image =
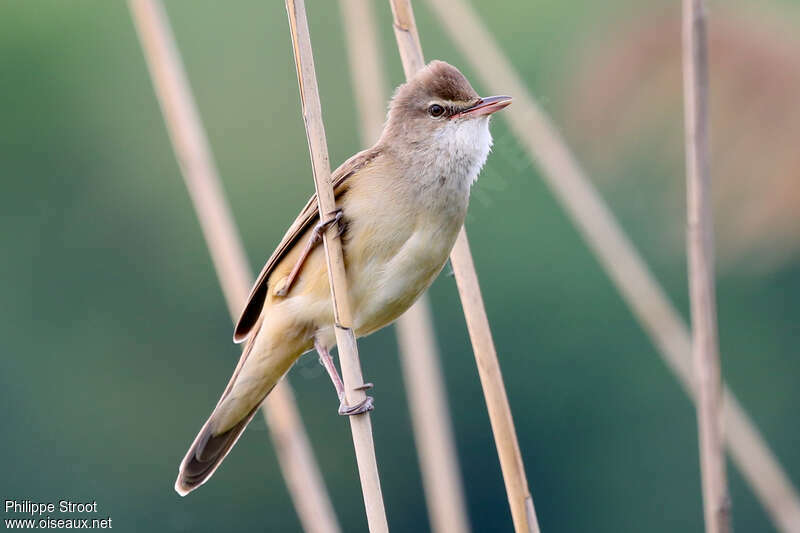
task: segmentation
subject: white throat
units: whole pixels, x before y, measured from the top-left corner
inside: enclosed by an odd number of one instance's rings
[[[419,199],[437,209],[448,208],[465,211],[468,203],[470,187],[475,181],[488,156],[493,141],[489,130],[489,116],[472,119],[457,119],[446,122],[434,135],[429,145],[419,148],[413,158],[415,168],[410,169],[416,176],[415,182],[419,188]]]
[[[480,171],[485,163],[492,144],[492,139],[489,129],[489,117],[483,117],[472,119],[457,119],[449,121],[436,133],[434,143],[438,155],[436,165],[443,175],[448,176],[454,181],[459,182],[468,192],[469,188],[476,180]]]

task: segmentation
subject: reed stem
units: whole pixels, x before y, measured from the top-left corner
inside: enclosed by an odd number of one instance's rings
[[[515,531],[519,533],[540,532],[532,498],[530,493],[514,424],[493,340],[467,238],[466,231],[462,227],[450,257],[470,336],[502,471]],[[410,0],[390,0],[394,19],[394,31],[407,80],[424,66],[424,58]]]
[[[715,293],[713,247],[713,218],[710,198],[711,178],[710,172],[708,100],[708,65],[705,4],[703,0],[683,0],[683,54],[687,203],[687,248],[690,301],[693,337],[692,350],[695,380],[699,446],[705,526],[706,533],[728,533],[730,529],[730,503],[727,487],[724,449],[721,434],[721,386]]]
[[[326,139],[304,0],[285,0],[289,21],[305,126],[311,157],[320,218],[335,211],[336,207],[334,193],[330,179],[330,169]],[[335,321],[335,331],[347,402],[352,405],[362,402],[366,397],[356,341],[352,327],[353,323],[341,243],[337,235],[338,229],[333,224],[323,236]],[[378,471],[369,412],[349,417],[369,529],[371,533],[388,532],[388,528]]]

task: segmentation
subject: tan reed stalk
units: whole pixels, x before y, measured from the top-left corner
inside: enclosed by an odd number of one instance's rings
[[[129,0],[129,6],[139,35],[155,89],[184,179],[203,231],[232,319],[236,320],[248,294],[252,278],[244,250],[224,195],[208,142],[163,5],[159,0]],[[339,533],[340,529],[299,414],[288,380],[282,380],[273,390],[262,409],[273,440],[281,469],[304,531],[311,533]]]
[[[715,293],[713,239],[713,219],[710,196],[711,183],[709,142],[708,89],[708,60],[706,26],[706,7],[703,0],[684,0],[682,9],[683,71],[686,161],[687,205],[687,251],[693,340],[692,351],[694,366],[696,404],[705,527],[706,533],[730,533],[730,503],[727,486],[724,448],[721,435],[721,385]]]
[[[689,396],[696,397],[691,359],[691,341],[688,328],[580,166],[557,130],[532,96],[478,16],[465,0],[426,0],[450,37],[488,89],[514,95],[514,112],[503,115],[531,158],[540,168],[543,178],[609,276],[621,295]],[[723,385],[722,402],[724,436],[733,460],[738,467],[777,528],[783,533],[800,533],[800,497],[754,424],[730,390]]]
[[[469,533],[470,529],[461,474],[459,468],[449,408],[435,338],[429,300],[424,295],[397,321],[397,333],[403,371],[426,501],[432,533]]]
[[[403,371],[428,512],[433,533],[469,533],[470,529],[447,399],[445,385],[440,366],[428,295],[424,294],[396,323],[401,364]],[[359,117],[362,144],[366,147],[376,141],[381,132],[386,111],[386,102],[389,92],[380,61],[380,49],[372,0],[340,0],[350,66]]]
[[[380,136],[387,111],[387,99],[390,93],[382,67],[380,43],[378,36],[372,0],[340,0],[339,2],[347,46],[347,52],[358,117],[361,142],[365,148],[376,142]]]
[[[330,170],[326,139],[304,0],[285,0],[289,21],[305,126],[311,158],[320,218],[333,213],[336,207],[334,193],[330,179]],[[366,397],[355,337],[352,327],[352,316],[341,243],[337,236],[338,229],[333,224],[323,236],[334,312],[336,337],[345,390],[346,399],[351,406],[362,402]],[[368,412],[349,417],[368,523],[370,532],[388,532],[388,525],[385,513],[372,433],[370,414]]]
[[[465,229],[462,227],[450,257],[476,361],[502,471],[515,531],[521,533],[539,532],[539,527],[526,476],[512,416],[493,340],[469,246]],[[410,0],[390,0],[394,21],[394,30],[406,77],[410,77],[424,66],[424,58]]]

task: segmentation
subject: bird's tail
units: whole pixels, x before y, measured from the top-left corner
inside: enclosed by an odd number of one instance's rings
[[[227,455],[259,408],[259,402],[241,420],[231,427],[219,433],[215,433],[214,426],[216,410],[208,419],[190,447],[179,468],[179,473],[175,485],[175,489],[180,495],[184,496],[207,481]]]
[[[204,483],[214,473],[254,416],[260,405],[281,378],[288,370],[296,356],[278,357],[266,358],[263,354],[253,353],[256,335],[253,334],[245,347],[241,358],[219,402],[191,445],[179,468],[179,472],[174,488],[182,497]]]

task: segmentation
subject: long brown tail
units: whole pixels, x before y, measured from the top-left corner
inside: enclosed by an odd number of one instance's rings
[[[213,414],[205,424],[188,451],[179,468],[179,473],[175,485],[175,489],[180,495],[184,496],[207,481],[224,459],[254,416],[260,405],[258,403],[243,419],[232,427],[219,434],[214,434],[212,422],[214,418]]]
[[[179,473],[175,485],[175,489],[180,495],[184,496],[204,483],[208,480],[228,454],[254,416],[263,401],[275,385],[266,391],[263,397],[242,419],[231,427],[219,433],[214,433],[214,424],[219,405],[208,419],[190,447],[179,468]]]
[[[254,332],[246,344],[238,364],[216,407],[196,437],[179,467],[179,472],[174,488],[182,497],[207,481],[225,458],[253,417],[261,404],[288,367],[270,376],[261,374],[263,367],[247,370],[245,364],[253,351],[256,337],[260,331],[261,321],[259,321]],[[234,411],[243,413],[240,419],[231,423],[230,419],[232,402],[239,403],[239,407]],[[242,394],[242,387],[249,388],[248,394]],[[241,405],[241,402],[253,402],[249,405]],[[262,392],[253,392],[254,387]],[[254,371],[258,377],[253,376]],[[234,391],[235,387],[239,392]]]

